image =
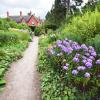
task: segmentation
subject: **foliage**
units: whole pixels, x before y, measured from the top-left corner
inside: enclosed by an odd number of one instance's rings
[[[26,31],[26,29],[30,31],[30,29],[27,25],[26,23],[22,23],[18,24],[14,21],[9,19],[4,18],[0,18],[0,30],[5,30],[5,31],[9,29],[10,28],[23,29],[25,29]]]
[[[48,25],[53,26],[51,25],[55,25],[57,28],[62,22],[62,20],[63,22],[66,17],[66,8],[62,5],[61,0],[55,0],[55,2],[50,12],[48,12],[46,16],[46,20],[45,24]]]
[[[59,76],[61,79],[62,84],[66,84],[68,86],[76,87],[78,89],[82,92],[87,93],[83,95],[85,96],[87,94],[92,100],[96,95],[98,99],[99,97],[98,92],[100,90],[96,89],[99,88],[100,84],[98,83],[100,82],[99,78],[100,68],[99,70],[100,62],[100,55],[98,55],[92,46],[87,47],[85,44],[80,45],[77,43],[67,39],[62,41],[60,40],[58,40],[55,45],[51,46],[48,50],[49,61],[51,62],[51,65],[54,69],[55,73],[59,74]],[[97,91],[95,94],[94,95],[94,91]],[[95,88],[96,90],[93,89]],[[90,93],[92,94],[89,94]]]
[[[25,40],[28,41],[30,37],[28,33],[22,32],[13,31],[9,31],[7,32],[0,32],[0,44],[6,44],[13,43],[17,43],[17,42]]]
[[[41,29],[38,27],[36,27],[34,31],[34,35],[37,36],[39,36],[41,33]]]
[[[12,43],[15,43],[19,41],[18,36],[19,35],[8,32],[0,32],[0,44],[10,43],[14,42]]]
[[[96,38],[88,39],[86,42],[87,44],[93,46],[98,53],[100,52],[100,35],[99,34],[94,37]]]
[[[84,12],[89,11],[95,11],[95,9],[98,9],[99,13],[100,11],[100,1],[98,0],[94,0],[96,1],[89,1],[91,2],[87,1],[89,2],[83,7],[83,10]]]
[[[8,22],[4,19],[1,19],[0,17],[0,30],[7,30],[10,26]]]
[[[39,36],[43,34],[45,34],[45,30],[44,25],[42,25],[38,27],[35,27],[34,34],[35,36]]]
[[[9,66],[13,61],[18,59],[22,57],[22,52],[24,51],[28,44],[28,41],[30,37],[28,33],[15,31],[0,31],[0,91],[1,91],[6,82],[5,83],[4,76],[5,74],[9,67]]]
[[[91,76],[93,76],[92,74],[96,72],[96,71],[95,67],[93,67],[90,69],[86,69],[87,71],[85,72],[90,72],[90,78],[84,78],[83,72],[79,71],[80,75],[71,75],[70,71],[69,70],[71,70],[71,68],[75,68],[74,66],[76,65],[77,68],[78,65],[70,59],[74,56],[77,51],[73,51],[73,53],[67,56],[63,53],[62,57],[58,56],[54,55],[56,54],[52,54],[49,52],[45,52],[47,51],[46,47],[50,48],[48,50],[50,50],[51,47],[56,48],[54,49],[58,54],[58,50],[54,43],[53,42],[53,46],[50,45],[48,37],[44,36],[41,36],[39,44],[40,44],[39,57],[39,70],[41,73],[41,81],[42,99],[45,100],[64,100],[78,100],[78,99],[82,100],[86,100],[97,99],[99,98],[99,94],[98,93],[100,92],[98,88],[99,88],[99,78],[96,79]],[[69,63],[69,68],[68,72],[65,66],[65,70],[63,66],[67,63],[65,62]],[[77,53],[81,53],[80,54],[83,52],[86,53],[83,51],[81,51]],[[83,78],[81,79],[77,78],[79,77]],[[96,68],[100,68],[98,67],[96,65]],[[92,69],[95,69],[94,72]],[[65,60],[67,61],[63,60],[63,59],[67,59]],[[92,62],[95,63],[95,61]],[[61,61],[62,63],[59,62]],[[68,76],[69,74],[69,78]],[[80,82],[80,86],[79,84]],[[98,70],[99,72],[99,69]]]
[[[76,35],[80,35],[83,42],[87,41],[85,40],[89,38],[94,38],[96,34],[99,34],[100,33],[100,29],[99,25],[100,27],[100,22],[99,17],[100,19],[100,13],[97,11],[93,11],[95,12],[88,12],[83,15],[84,16],[80,16],[74,17],[71,22],[72,23],[70,23],[67,25],[65,27],[62,31],[63,33],[67,35],[67,33],[76,34]]]
[[[1,90],[3,85],[5,85],[6,81],[5,83],[4,76],[10,65],[13,61],[18,59],[22,57],[22,55],[21,55],[24,50],[27,46],[27,41],[20,41],[20,43],[11,44],[9,45],[10,44],[2,45],[2,47],[0,47],[0,90]]]

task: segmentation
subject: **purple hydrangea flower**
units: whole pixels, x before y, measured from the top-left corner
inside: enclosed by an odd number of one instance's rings
[[[75,57],[74,56],[73,61],[78,63],[79,62],[79,58]]]
[[[62,44],[57,44],[57,45],[60,49],[62,46]]]
[[[90,53],[95,50],[94,49],[92,46],[91,46],[89,46],[89,51]]]
[[[87,59],[87,63],[88,62],[92,63],[92,60],[91,59]]]
[[[72,53],[73,49],[70,47],[67,48],[67,53],[68,55]]]
[[[72,43],[72,48],[75,50],[80,50],[81,48],[79,44],[75,42]]]
[[[97,57],[95,56],[97,55],[95,51],[93,52],[91,52],[91,56]]]
[[[86,56],[82,56],[82,59],[86,60],[88,58]]]
[[[90,56],[90,54],[89,53],[85,53],[86,56]]]
[[[68,67],[67,66],[63,66],[64,71],[65,70],[68,70]]]
[[[84,66],[78,66],[77,70],[78,69],[79,71],[83,71],[87,68]]]
[[[67,48],[66,47],[62,45],[61,47],[62,51],[66,52]]]
[[[67,46],[70,44],[68,42],[64,40],[63,43],[66,47]]]
[[[72,70],[72,74],[75,75],[79,74],[78,73],[78,71],[76,70]]]
[[[76,53],[75,57],[79,57],[80,55],[81,54]]]
[[[92,56],[91,56],[88,58],[93,60],[96,59]]]
[[[71,47],[67,47],[63,46],[61,47],[62,51],[63,51],[68,54],[68,55],[72,53],[73,49]]]
[[[84,64],[88,61],[84,59],[82,61]]]
[[[85,66],[86,64],[86,67],[91,68],[92,67],[92,63],[90,62],[86,62]]]
[[[84,44],[82,44],[81,47],[84,51],[88,51],[88,47]]]
[[[90,73],[87,72],[84,74],[85,78],[90,78]]]
[[[66,64],[67,68],[69,65],[67,62]]]
[[[62,44],[62,41],[61,40],[57,40],[56,44],[57,43],[58,44]]]
[[[96,59],[96,64],[100,65],[100,59],[98,59],[97,61]]]

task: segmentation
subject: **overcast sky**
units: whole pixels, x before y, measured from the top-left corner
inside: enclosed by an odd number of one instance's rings
[[[39,17],[44,18],[47,12],[51,9],[52,5],[54,2],[54,0],[0,0],[0,17],[5,16],[6,16],[6,12],[9,11],[9,14],[12,15],[18,15],[20,10],[21,11],[22,11],[24,15],[31,11],[33,12],[31,13],[35,13],[36,16],[41,16]]]
[[[0,0],[0,17],[5,16],[6,16],[6,12],[9,11],[9,14],[12,15],[18,15],[20,10],[21,11],[22,11],[24,15],[31,11],[32,11],[33,14],[34,12],[37,17],[41,16],[39,17],[44,18],[45,18],[46,13],[51,9],[52,5],[54,2],[54,0]],[[84,0],[86,1],[88,0]]]

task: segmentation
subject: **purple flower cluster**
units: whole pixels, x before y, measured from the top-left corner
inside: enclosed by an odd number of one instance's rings
[[[57,54],[55,55],[60,58],[61,56],[63,57],[67,57],[63,59],[66,59],[67,63],[68,62],[74,63],[71,65],[74,66],[69,68],[69,64],[68,63],[64,64],[63,69],[67,71],[71,70],[71,74],[75,76],[80,73],[82,73],[80,72],[84,73],[84,77],[86,78],[90,78],[91,76],[89,72],[85,72],[88,70],[90,70],[90,69],[95,67],[95,65],[98,66],[96,65],[100,65],[100,59],[96,60],[98,56],[99,58],[100,54],[98,55],[95,50],[92,46],[86,46],[85,44],[79,45],[78,43],[71,40],[65,39],[66,40],[61,41],[63,40],[58,40],[56,43],[55,47],[53,46],[54,47],[48,50],[50,51],[52,55],[53,55]],[[69,61],[68,59],[71,57],[71,58]]]
[[[65,66],[63,66],[64,71],[65,70],[69,70],[68,69],[69,64],[67,62]]]
[[[90,73],[87,72],[84,74],[85,78],[90,78]]]
[[[79,66],[77,67],[78,71],[83,71],[87,68],[84,66]]]
[[[79,74],[78,73],[78,71],[76,70],[72,70],[72,74],[75,75]]]
[[[74,56],[73,61],[78,63],[79,62],[79,58],[77,57],[75,57]]]
[[[97,65],[100,65],[100,60],[99,58],[96,62]]]

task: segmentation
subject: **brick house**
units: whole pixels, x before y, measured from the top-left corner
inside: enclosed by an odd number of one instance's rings
[[[29,14],[28,12],[28,15],[24,16],[22,15],[22,11],[20,11],[20,15],[18,16],[10,16],[8,11],[7,13],[7,18],[11,19],[12,20],[17,22],[18,23],[25,23],[29,26],[35,26],[35,27],[39,26],[41,21],[39,21],[41,20],[37,18],[32,14],[31,10]]]

